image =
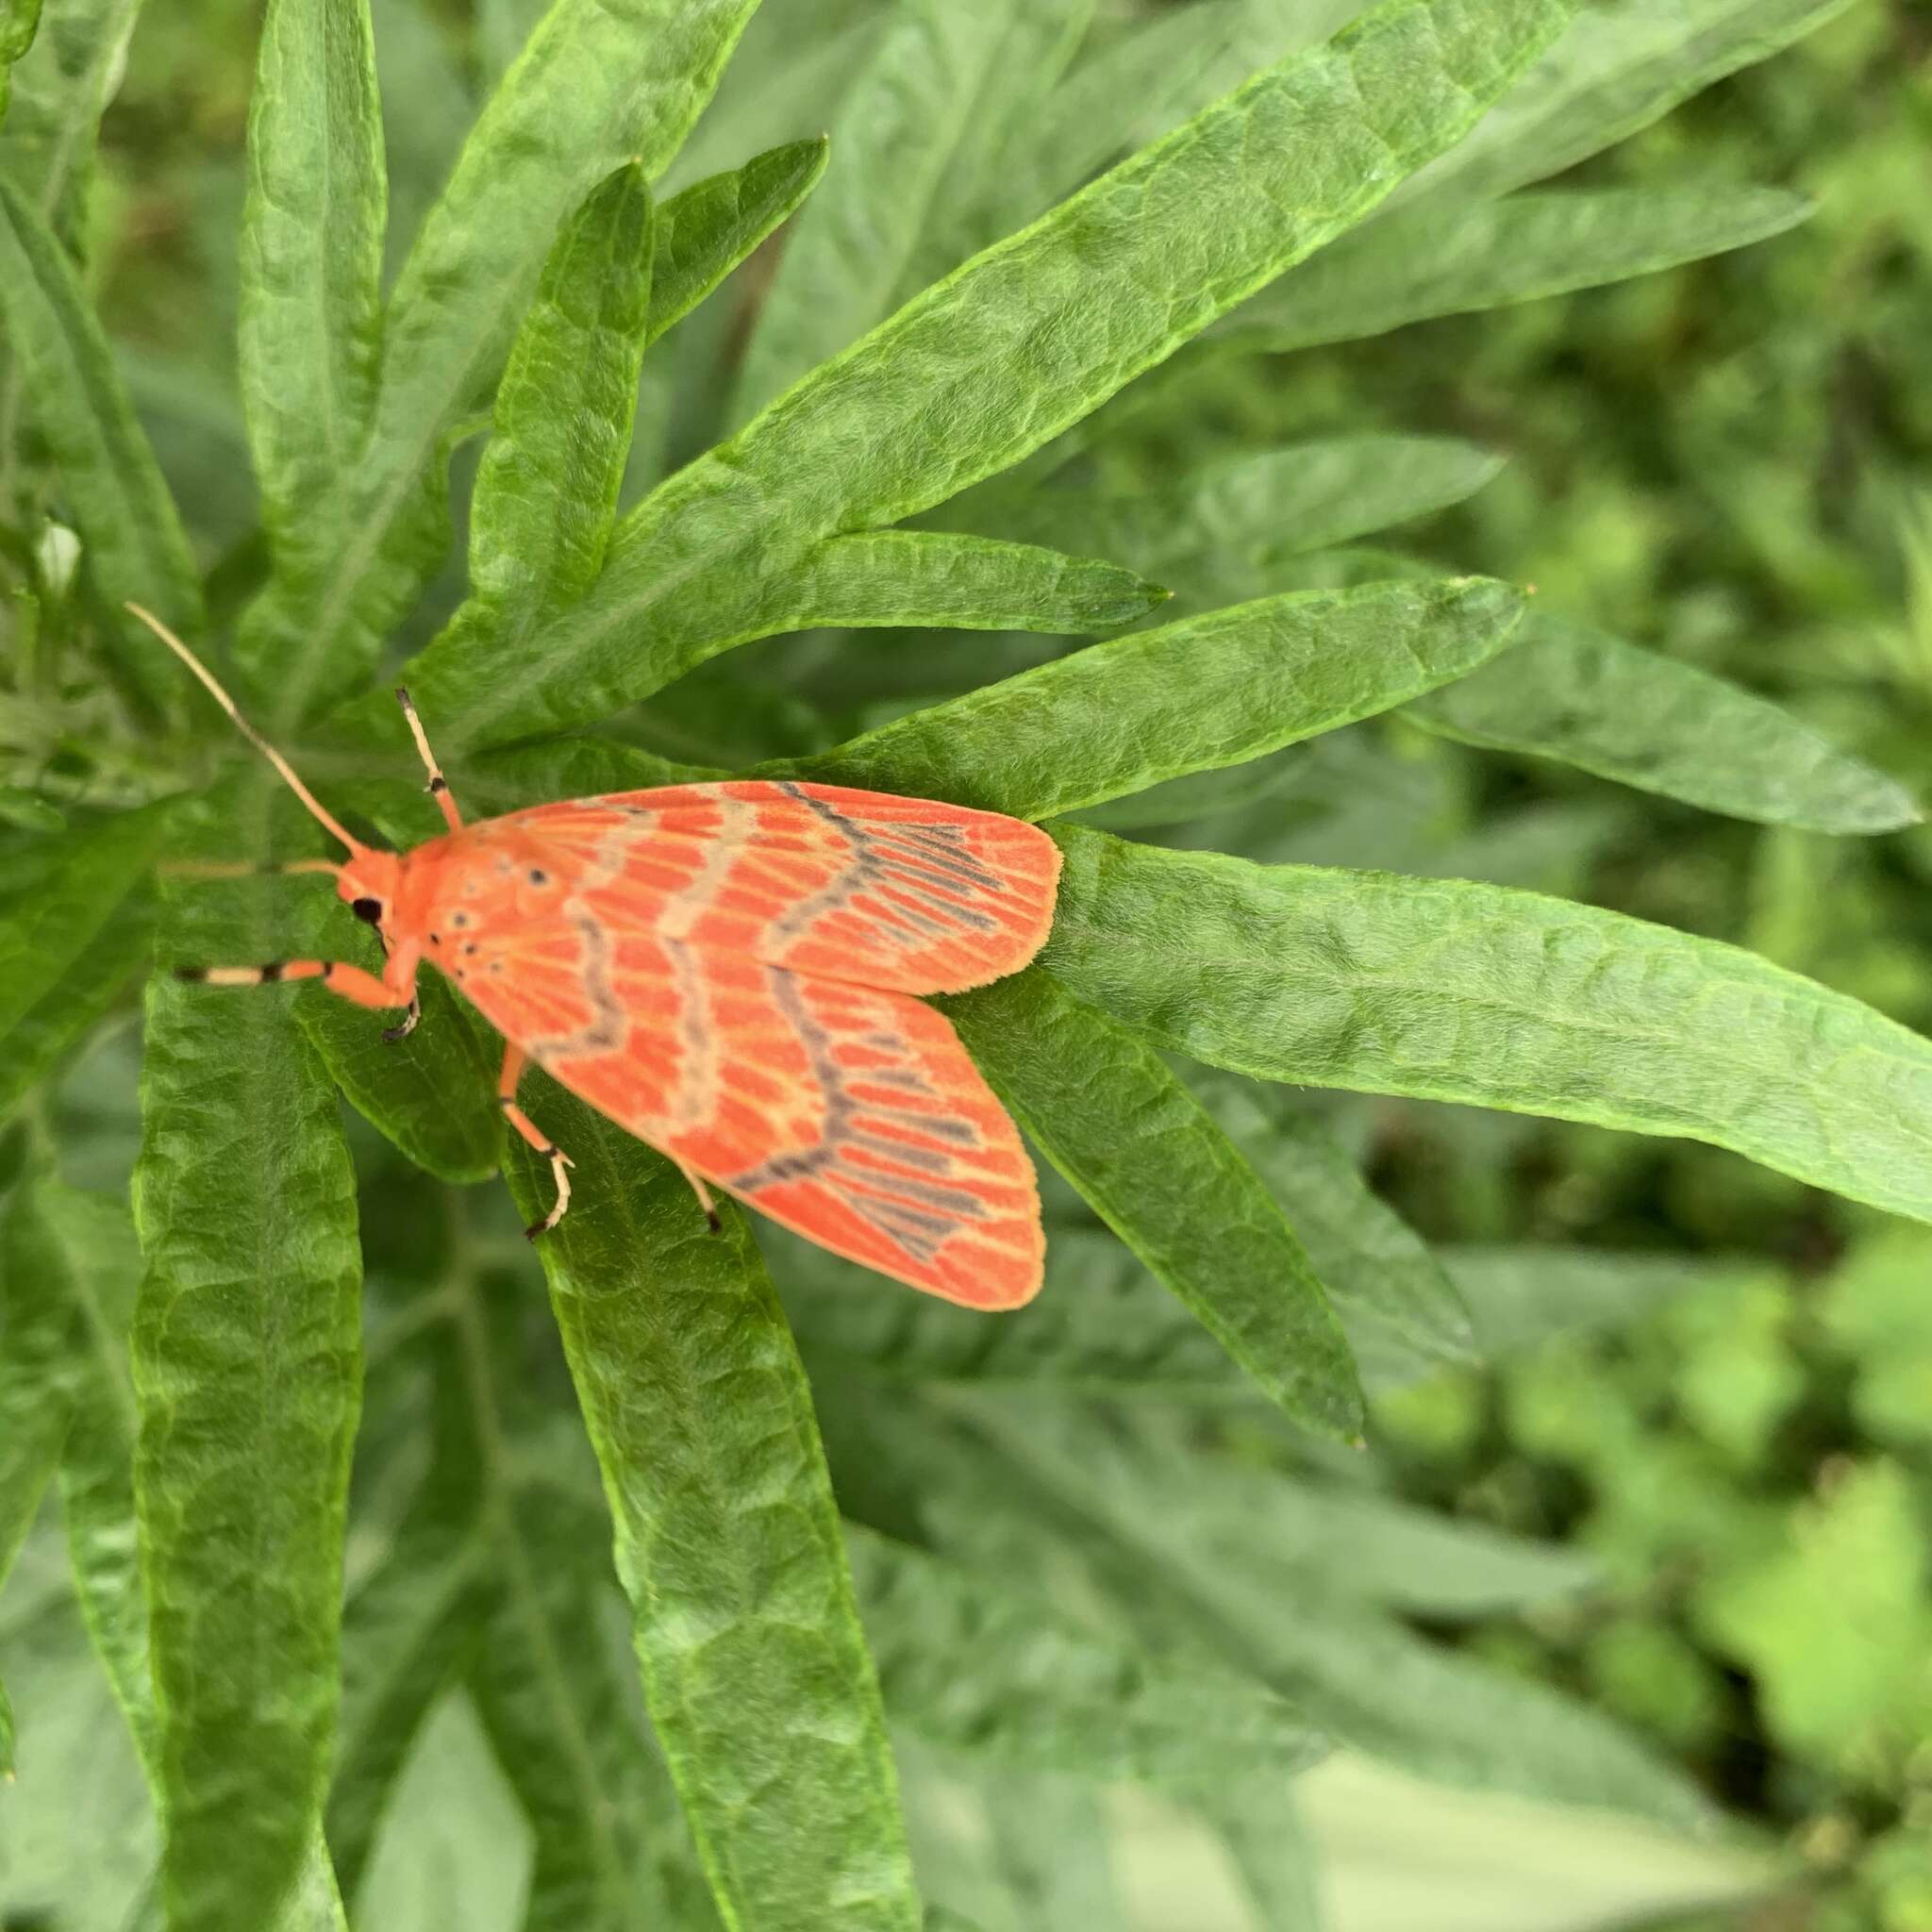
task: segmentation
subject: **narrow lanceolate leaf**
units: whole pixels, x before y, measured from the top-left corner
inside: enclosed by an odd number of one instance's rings
[[[11,0],[17,36],[22,22],[40,15],[38,34],[30,29],[12,74],[4,139],[0,141],[0,168],[54,230],[71,255],[79,258],[85,193],[92,173],[100,118],[125,73],[127,45],[141,10],[141,0],[42,0],[39,7]],[[9,406],[17,401],[18,369],[8,375],[8,392],[0,396],[0,427],[10,427]]]
[[[1754,243],[1789,229],[1807,218],[1811,202],[1793,192],[1714,181],[1695,186],[1524,193],[1499,200],[1421,207],[1396,212],[1342,239],[1235,312],[1219,334],[1244,346],[1277,351],[1376,335],[1418,320],[1484,309],[1620,281]]]
[[[1388,0],[1330,43],[1282,62],[918,297],[719,448],[669,478],[623,525],[596,591],[536,647],[428,654],[410,669],[418,698],[456,740],[489,744],[599,718],[663,686],[694,660],[679,646],[651,641],[666,626],[684,639],[715,634],[707,608],[728,609],[746,583],[784,574],[809,545],[840,531],[894,524],[1018,461],[1370,209],[1402,175],[1461,137],[1552,37],[1569,12],[1569,0]]]
[[[1393,582],[1339,593],[1293,593],[1208,614],[1097,645],[897,720],[830,752],[787,765],[797,775],[879,790],[908,791],[1035,820],[1133,793],[1185,774],[1235,764],[1384,709],[1476,667],[1507,642],[1522,612],[1519,593],[1491,579],[1468,578],[1416,584]]]
[[[1129,571],[1090,557],[1073,557],[1033,545],[949,533],[895,531],[860,532],[833,539],[806,551],[785,576],[747,583],[725,612],[704,614],[718,628],[704,640],[682,636],[669,641],[688,666],[739,642],[786,630],[815,628],[965,628],[1085,636],[1137,622],[1166,600],[1167,591]]]
[[[1472,138],[1414,181],[1414,194],[1439,188],[1457,197],[1499,194],[1531,181],[1550,177],[1639,130],[1724,75],[1774,54],[1845,8],[1846,0],[1592,0],[1578,10],[1573,28]]]
[[[1932,1044],[1864,1006],[1737,948],[1601,910],[1508,889],[1318,867],[1261,866],[1217,855],[1159,851],[1073,827],[1060,835],[1067,860],[1046,966],[1072,990],[1159,1044],[1261,1078],[1411,1094],[1708,1141],[1829,1191],[1932,1221]]]
[[[1492,1358],[1507,1350],[1531,1348],[1553,1336],[1619,1330],[1677,1297],[1721,1294],[1748,1281],[1764,1264],[1747,1256],[1734,1259],[1692,1255],[1599,1250],[1526,1244],[1457,1247],[1443,1250],[1443,1259],[1471,1310],[1485,1354]]]
[[[129,1338],[141,1270],[134,1221],[121,1203],[59,1188],[43,1203],[60,1236],[70,1265],[60,1283],[73,1301],[74,1413],[60,1460],[61,1500],[73,1575],[88,1634],[124,1714],[158,1806],[165,1797],[150,1660],[150,1634],[144,1589],[138,1562],[134,1470],[138,1423],[136,1394],[130,1374]],[[276,1932],[347,1932],[320,1831],[311,1832],[294,1890],[270,1923]],[[158,1909],[151,1896],[140,1925],[159,1924]]]
[[[292,586],[312,587],[328,569],[342,536],[342,516],[364,448],[380,352],[380,270],[386,214],[386,182],[373,42],[366,0],[272,0],[264,19],[248,134],[249,190],[241,230],[239,360],[241,389],[274,569]]]
[[[889,1710],[894,1720],[941,1746],[1012,1763],[1074,1772],[1099,1781],[1184,1782],[1197,1776],[1284,1779],[1323,1756],[1324,1741],[1289,1704],[1230,1674],[1158,1658],[1087,1630],[1040,1600],[875,1533],[847,1525],[847,1551]]]
[[[438,1487],[460,1486],[470,1500],[457,1508],[482,1536],[487,1591],[465,1677],[500,1763],[528,1820],[536,1844],[524,1917],[525,1932],[624,1932],[636,1924],[716,1924],[669,1776],[647,1728],[634,1674],[612,1634],[608,1613],[615,1607],[608,1522],[597,1495],[595,1460],[569,1414],[556,1334],[533,1337],[529,1323],[549,1320],[525,1274],[486,1275],[460,1240],[443,1286],[452,1316],[437,1355]],[[675,1903],[662,1873],[675,1869]]]
[[[391,1042],[383,1036],[394,1016],[356,1008],[317,987],[296,993],[291,1009],[346,1099],[408,1158],[441,1180],[456,1183],[482,1181],[497,1173],[505,1133],[494,1092],[502,1044],[479,1018],[458,1001],[440,974],[426,969],[418,975],[421,1021],[410,1036]],[[350,959],[379,974],[380,948],[366,931],[347,930],[339,904],[330,904],[331,918],[309,921],[305,929],[325,935],[317,947],[322,956]]]
[[[41,13],[41,0],[0,0],[0,124],[4,122],[11,92],[11,70],[31,46]]]
[[[991,1322],[932,1297],[874,1295],[864,1272],[800,1241],[785,1241],[773,1271],[807,1362],[907,1383],[1026,1384],[1127,1399],[1237,1399],[1254,1394],[1253,1385],[1213,1336],[1172,1295],[1164,1291],[1131,1250],[1103,1227],[1054,1226],[1049,1232],[1045,1287],[1023,1322]]]
[[[655,341],[707,297],[729,273],[799,207],[824,173],[829,148],[825,137],[774,147],[738,168],[708,176],[665,201],[658,211],[655,268],[646,341]]]
[[[1018,1520],[1033,1539],[1044,1528],[1094,1605],[1151,1644],[1207,1653],[1274,1688],[1333,1739],[1435,1780],[1580,1805],[1608,1807],[1681,1827],[1708,1827],[1710,1804],[1687,1778],[1600,1714],[1572,1698],[1422,1640],[1360,1597],[1312,1585],[1299,1589],[1238,1559],[1266,1543],[1240,1515],[1200,1509],[1198,1492],[1216,1489],[1221,1470],[1191,1447],[1141,1440],[1146,1413],[1122,1419],[1059,1406],[1047,1409],[978,1396],[949,1398],[993,1444],[1011,1472],[974,1470],[982,1488],[975,1524],[957,1487],[935,1517],[941,1543],[985,1559],[987,1541],[1011,1552]],[[1346,1543],[1324,1553],[1323,1572],[1347,1571]]]
[[[75,1298],[69,1277],[78,1263],[62,1236],[59,1197],[71,1191],[45,1178],[30,1177],[19,1183],[0,1223],[0,1587],[4,1582],[34,1519],[66,1436],[73,1404],[73,1355]]]
[[[395,1781],[428,1713],[481,1634],[492,1593],[490,1546],[478,1506],[483,1491],[470,1459],[459,1469],[451,1451],[471,1446],[442,1417],[451,1405],[447,1374],[439,1374],[436,1389],[437,1424],[430,1468],[376,1568],[364,1578],[344,1607],[341,1647],[343,1675],[339,1751],[327,1800],[326,1839],[341,1889],[355,1900]]]
[[[1448,1362],[1469,1360],[1474,1353],[1470,1319],[1453,1281],[1418,1235],[1372,1191],[1331,1134],[1298,1108],[1290,1091],[1203,1067],[1187,1071],[1188,1084],[1268,1184],[1297,1231],[1326,1291],[1370,1389],[1401,1386]]]
[[[540,1251],[614,1519],[619,1574],[630,1599],[644,1692],[726,1924],[746,1928],[912,1928],[920,1922],[876,1685],[857,1620],[836,1515],[803,1371],[742,1218],[727,1207],[724,1235],[712,1236],[676,1169],[547,1085],[532,1100],[531,1113],[575,1161],[576,1200]],[[509,1171],[520,1204],[534,1217],[548,1207],[549,1170],[517,1145]]]
[[[143,1761],[152,1775],[155,1735],[147,1648],[147,1623],[136,1552],[132,1485],[136,1417],[128,1357],[128,1334],[141,1262],[131,1217],[122,1203],[47,1186],[40,1201],[42,1224],[60,1257],[42,1277],[66,1300],[72,1419],[63,1445],[59,1472],[66,1536],[83,1618]]]
[[[1191,590],[1199,578],[1227,600],[1266,591],[1265,567],[1295,554],[1342,543],[1459,502],[1490,481],[1503,466],[1501,457],[1454,439],[1364,435],[1305,442],[1220,463],[1171,484],[1116,493],[1043,487],[1019,499],[1009,511],[1010,534],[1128,559],[1140,570]]]
[[[142,1416],[136,1483],[151,1623],[163,1814],[168,1821],[163,1883],[171,1926],[247,1928],[270,1923],[295,1882],[319,1825],[337,1707],[337,1646],[348,1465],[359,1398],[359,1266],[353,1178],[333,1092],[285,1002],[273,991],[231,993],[157,978],[148,996],[142,1149],[135,1178],[136,1216],[146,1265],[135,1327],[134,1362]],[[226,916],[183,893],[173,939],[186,958],[268,958],[260,920]]]
[[[892,308],[1020,223],[1002,221],[999,210],[1018,146],[1048,122],[1046,99],[1076,54],[1096,12],[1096,0],[1025,0],[1025,4],[984,9],[1001,29],[1001,41],[980,67],[978,87],[941,175],[938,200],[928,205],[924,231],[900,280]],[[1225,83],[1234,86],[1262,61],[1256,59]],[[1047,194],[1025,212],[1036,213],[1055,197]]]
[[[1353,1357],[1307,1256],[1260,1178],[1161,1060],[1141,1041],[1037,967],[946,1003],[963,1040],[1029,1136],[1137,1255],[1193,1313],[1273,1400],[1302,1423],[1346,1438],[1360,1428],[1360,1397]]]
[[[124,814],[74,832],[26,844],[0,859],[0,891],[7,908],[0,915],[0,1120],[49,1071],[63,1051],[97,1021],[131,975],[146,949],[152,919],[151,869],[167,824],[164,806]]]
[[[194,566],[173,500],[118,375],[105,335],[64,249],[28,198],[0,172],[0,330],[24,381],[29,408],[48,443],[84,541],[86,563],[103,598],[116,608],[125,599],[141,602],[184,631],[198,628],[202,605]],[[122,645],[145,695],[159,703],[178,689],[178,671],[162,647],[128,617]]]
[[[891,310],[940,202],[969,190],[953,176],[956,152],[976,118],[987,118],[982,93],[990,82],[1009,91],[1020,75],[1000,58],[1016,15],[1038,0],[987,0],[964,8],[941,0],[906,0],[885,15],[864,64],[846,90],[833,124],[830,175],[791,235],[746,353],[737,394],[740,419],[761,407],[809,370],[858,338]]]
[[[399,278],[388,309],[378,395],[334,561],[302,597],[281,596],[256,611],[246,659],[274,695],[274,716],[290,720],[362,682],[387,633],[442,560],[447,541],[444,472],[449,441],[486,399],[560,224],[601,179],[633,158],[649,179],[668,162],[704,105],[755,0],[644,0],[618,14],[597,0],[559,0],[539,25],[474,127],[444,193],[430,211]]]
[[[567,224],[544,267],[534,301],[515,340],[497,396],[493,432],[479,467],[471,510],[470,558],[473,615],[494,626],[534,624],[585,591],[601,567],[624,471],[653,279],[652,203],[642,170],[632,163],[608,176]]]
[[[1538,612],[1529,617],[1507,666],[1426,697],[1405,713],[1422,725],[1465,742],[1559,760],[1622,782],[1737,817],[1834,833],[1878,833],[1918,822],[1920,808],[1901,785],[1872,766],[1839,749],[1785,709],[1725,680],[1583,625]]]

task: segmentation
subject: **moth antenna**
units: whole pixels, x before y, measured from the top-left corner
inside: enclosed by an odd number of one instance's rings
[[[318,858],[310,858],[261,865],[240,862],[191,860],[163,860],[156,869],[161,875],[206,880],[218,880],[307,874],[324,874],[338,877],[342,869],[333,861]]]
[[[187,666],[245,738],[266,758],[317,821],[353,854],[370,849],[350,834],[315,798],[281,754],[254,728],[223,687],[192,652],[157,616],[131,600],[124,607],[153,632]]]

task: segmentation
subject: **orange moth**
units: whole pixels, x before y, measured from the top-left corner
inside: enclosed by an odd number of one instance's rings
[[[312,960],[185,969],[182,977],[221,987],[314,979],[360,1007],[406,1011],[385,1037],[399,1040],[417,1024],[416,972],[425,961],[445,974],[507,1041],[497,1097],[508,1123],[553,1167],[557,1201],[531,1239],[555,1227],[570,1204],[569,1160],[516,1105],[518,1078],[528,1061],[678,1164],[715,1225],[708,1182],[836,1254],[948,1300],[989,1310],[1024,1304],[1040,1288],[1044,1254],[1036,1177],[1014,1126],[941,1014],[913,995],[974,988],[1024,968],[1045,942],[1061,861],[1053,841],[1025,822],[941,803],[815,784],[747,779],[677,786],[548,804],[465,826],[406,691],[397,692],[449,831],[400,854],[368,847],[332,817],[181,641],[146,610],[128,606],[184,662],[349,857],[289,867],[333,874],[341,900],[379,933],[387,957],[380,977],[350,963]]]

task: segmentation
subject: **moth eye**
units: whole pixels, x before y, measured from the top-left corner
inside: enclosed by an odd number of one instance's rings
[[[374,925],[379,924],[383,914],[383,908],[380,901],[372,897],[360,897],[352,902],[351,910],[358,919]]]

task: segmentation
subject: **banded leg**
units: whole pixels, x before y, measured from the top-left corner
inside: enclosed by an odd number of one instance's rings
[[[539,1156],[550,1161],[557,1192],[555,1204],[546,1218],[525,1228],[525,1237],[532,1241],[557,1225],[567,1209],[571,1196],[568,1170],[573,1164],[568,1157],[547,1140],[515,1102],[515,1091],[527,1056],[514,1044],[507,1044],[498,1084],[497,1100],[508,1123]]]
[[[670,1156],[687,1182],[692,1189],[711,1233],[716,1234],[722,1232],[722,1224],[707,1183],[691,1169],[675,1156]]]
[[[392,986],[361,968],[346,962],[304,959],[244,967],[176,967],[175,975],[182,981],[219,987],[246,987],[319,978],[329,991],[364,1008],[380,1010],[408,1006],[414,1000],[413,971],[409,986]]]
[[[428,742],[425,732],[406,687],[397,687],[395,692],[422,760],[428,774],[427,791],[436,799],[450,831],[455,832],[462,829],[462,820],[446,780]]]

